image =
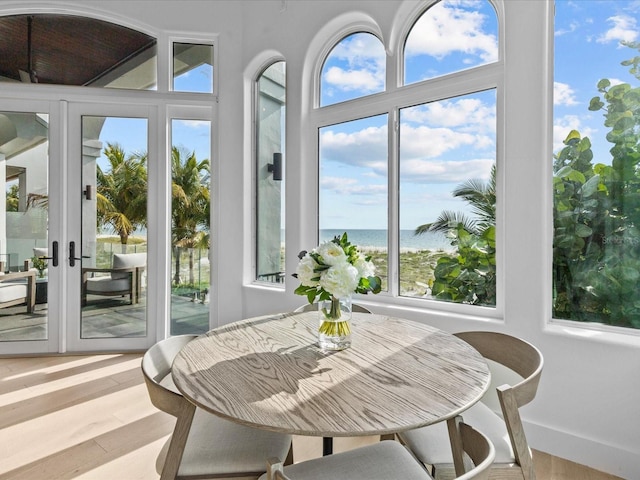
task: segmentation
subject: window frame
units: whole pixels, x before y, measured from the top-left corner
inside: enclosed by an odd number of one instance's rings
[[[399,37],[389,41],[395,48],[389,49],[383,42],[387,55],[385,91],[321,107],[319,107],[321,75],[327,56],[341,40],[356,32],[370,33],[380,38],[374,26],[359,24],[346,27],[335,33],[324,43],[317,56],[313,76],[312,107],[308,113],[308,138],[313,140],[313,155],[316,167],[314,206],[317,218],[319,214],[319,131],[323,127],[387,113],[389,121],[388,134],[388,291],[372,296],[362,297],[359,302],[376,303],[376,297],[386,304],[451,313],[483,319],[502,318],[504,313],[504,201],[503,168],[505,103],[504,98],[504,13],[500,3],[487,0],[494,7],[498,28],[498,61],[403,86],[404,50],[407,36],[417,21],[435,2],[420,6],[408,17],[402,28],[398,30]],[[411,297],[400,297],[399,289],[399,109],[473,93],[494,88],[496,92],[496,164],[497,172],[496,195],[496,285],[497,295],[495,307],[478,306]],[[317,219],[315,225],[315,239],[319,236]]]
[[[283,271],[284,277],[282,282],[273,282],[258,279],[258,257],[259,253],[258,216],[260,210],[258,204],[259,197],[258,193],[259,159],[259,132],[260,80],[267,70],[278,63],[283,63],[285,71],[285,101],[284,106],[285,112],[284,127],[280,137],[284,136],[283,162],[282,167],[283,181],[286,180],[288,117],[286,112],[287,104],[287,76],[286,61],[283,57],[275,56],[262,63],[251,81],[252,100],[251,105],[252,119],[251,144],[252,212],[251,218],[252,230],[251,283],[257,285],[284,291],[286,287],[286,264]],[[286,190],[281,193],[281,199],[285,203],[284,207],[286,210]],[[284,220],[285,226],[285,237],[287,221],[286,214]],[[281,188],[286,188],[286,182]],[[285,254],[286,252],[286,240],[285,242]]]
[[[163,90],[175,95],[202,96],[204,95],[218,98],[219,87],[218,48],[218,35],[186,35],[174,32],[170,32],[167,36],[165,44],[166,50],[162,56],[163,62],[168,62],[164,65],[161,65],[160,58],[160,50],[158,53],[158,89],[160,92],[160,77],[163,80],[162,85]],[[200,45],[210,45],[212,48],[212,83],[212,92],[192,92],[178,91],[174,90],[174,44],[177,43]]]

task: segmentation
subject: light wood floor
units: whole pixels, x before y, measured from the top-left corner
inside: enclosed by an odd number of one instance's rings
[[[62,356],[27,358],[0,358],[0,480],[34,480],[67,479],[115,480],[158,479],[157,459],[173,428],[174,418],[155,409],[150,403],[140,370],[140,354],[115,354],[88,356]],[[536,451],[534,457],[538,480],[612,480],[618,478]],[[321,455],[321,439],[296,438],[294,442],[294,456],[297,461]],[[377,440],[373,438],[358,439],[336,439],[335,452]]]

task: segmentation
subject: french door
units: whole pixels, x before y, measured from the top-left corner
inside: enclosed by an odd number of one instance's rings
[[[133,105],[69,104],[68,114],[69,130],[68,156],[69,166],[66,204],[69,216],[66,252],[67,283],[69,290],[66,329],[66,349],[70,351],[94,351],[144,349],[151,345],[155,336],[155,323],[149,321],[149,280],[154,274],[155,265],[148,261],[156,246],[150,245],[149,199],[150,195],[150,168],[157,167],[158,150],[149,147],[158,143],[149,140],[157,136],[151,130],[157,123],[153,107]]]
[[[6,189],[3,220],[0,224],[0,268],[7,280],[0,274],[0,354],[142,350],[153,344],[157,337],[157,322],[148,319],[163,317],[163,305],[148,292],[160,292],[164,288],[158,279],[164,272],[158,257],[159,246],[150,239],[159,237],[156,219],[163,217],[156,203],[148,200],[158,196],[160,170],[156,107],[111,101],[103,104],[59,101],[21,101],[0,99],[0,176],[4,177]],[[10,302],[10,290],[27,298]]]

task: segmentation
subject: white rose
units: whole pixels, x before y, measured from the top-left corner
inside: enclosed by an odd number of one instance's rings
[[[313,271],[317,266],[317,264],[313,258],[307,253],[300,261],[297,266],[296,271],[297,277],[301,284],[307,286],[311,287],[319,285],[317,280],[312,280],[313,278],[317,278],[319,274]]]
[[[315,250],[322,258],[325,264],[333,266],[343,263],[346,263],[347,259],[346,255],[342,247],[331,241],[321,243]]]
[[[323,272],[319,283],[322,288],[337,298],[343,298],[353,293],[359,284],[358,270],[352,265],[346,262],[344,263],[334,266]]]
[[[375,272],[375,265],[370,261],[366,261],[364,256],[359,255],[356,261],[354,266],[356,267],[358,271],[359,277],[365,277],[365,278],[369,277],[374,276]]]

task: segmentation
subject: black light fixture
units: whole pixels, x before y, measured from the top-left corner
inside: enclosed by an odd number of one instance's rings
[[[267,166],[269,172],[272,172],[274,181],[282,181],[282,153],[277,152],[273,154],[273,163],[268,163]]]

